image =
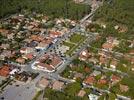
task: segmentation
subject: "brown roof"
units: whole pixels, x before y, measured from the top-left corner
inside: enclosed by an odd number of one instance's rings
[[[131,58],[131,62],[133,65],[134,61],[134,58]]]
[[[43,87],[47,87],[49,85],[49,81],[47,79],[43,78],[38,82],[39,86]]]
[[[113,47],[112,43],[105,43],[101,46],[105,49],[106,49],[110,50],[113,49],[114,45]]]
[[[100,79],[98,82],[98,84],[106,84],[107,82],[108,81],[104,79]]]
[[[21,48],[20,51],[26,51],[27,48]]]
[[[10,70],[9,66],[5,65],[4,66],[3,65],[1,69],[0,67],[0,76],[2,76],[7,77],[9,74]]]
[[[90,68],[89,67],[85,67],[84,71],[88,73],[89,71],[90,73]]]
[[[5,29],[0,29],[0,33],[8,33],[9,31]]]
[[[30,38],[34,41],[38,41],[39,42],[44,40],[45,39],[41,36],[37,35],[32,35]]]
[[[80,90],[78,94],[79,97],[83,97],[86,93],[84,90]]]
[[[83,78],[83,74],[82,73],[78,73],[76,72],[74,76],[76,78]]]
[[[57,56],[53,54],[44,54],[44,56],[39,59],[39,62],[41,62],[43,66],[48,66],[46,67],[50,69],[51,66],[51,69],[53,69],[57,67],[57,65],[61,63],[62,59]],[[44,62],[46,61],[44,60],[49,60],[48,59],[52,61],[48,64]]]
[[[50,44],[52,41],[52,39],[50,38],[46,38],[41,42],[48,44]]]
[[[62,61],[59,57],[55,56],[52,58],[52,63],[50,64],[54,67],[55,67]]]
[[[56,36],[60,36],[62,34],[60,32],[50,31],[50,35]]]
[[[31,53],[24,55],[24,58],[29,59],[30,59],[30,60],[34,58],[34,55]]]
[[[134,49],[130,51],[129,54],[130,54],[134,55]]]
[[[25,63],[25,59],[20,57],[16,59],[16,62],[21,63]]]
[[[88,76],[90,77],[87,77],[84,81],[85,84],[90,84],[88,85],[92,84],[91,85],[95,83],[95,78],[92,76]]]
[[[114,81],[119,81],[120,79],[121,78],[115,75],[113,75],[112,74],[111,79],[114,83]]]
[[[39,23],[35,22],[30,22],[29,24],[34,26],[37,27],[39,26]]]
[[[56,81],[54,82],[52,88],[53,86],[53,89],[57,90],[61,90],[63,87],[64,83],[59,81]]]
[[[41,66],[47,69],[48,70],[52,71],[53,69],[50,65],[43,63],[38,63],[35,65]]]
[[[120,88],[121,92],[127,92],[129,89],[130,88],[126,85],[124,85],[120,84]]]

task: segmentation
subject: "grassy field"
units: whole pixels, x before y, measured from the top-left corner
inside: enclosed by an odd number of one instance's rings
[[[69,49],[66,53],[67,55],[71,55],[76,48],[76,45],[73,44],[68,42],[65,42],[62,44],[69,47]]]
[[[71,43],[67,42],[64,42],[63,45],[68,46],[70,48],[74,47],[75,45]]]
[[[79,34],[75,34],[71,36],[70,41],[71,42],[75,43],[79,43],[80,41],[85,39],[85,36]]]
[[[65,53],[68,55],[72,55],[72,54],[79,46],[86,38],[85,36],[79,34],[75,34],[70,37],[70,41],[69,42],[65,42],[62,44],[71,48]],[[74,43],[75,43],[75,44],[74,45]]]
[[[76,49],[78,46],[79,45],[76,45],[65,53],[68,55],[72,55],[72,54]]]

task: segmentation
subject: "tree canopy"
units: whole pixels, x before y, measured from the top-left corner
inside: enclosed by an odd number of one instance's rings
[[[83,17],[84,15],[89,13],[90,11],[90,6],[81,4],[77,4],[75,3],[71,0],[5,0],[7,1],[3,0],[0,0],[0,17],[5,17],[3,16],[9,15],[13,13],[19,12],[23,10],[27,10],[32,12],[35,11],[33,12],[43,13],[49,16],[56,17],[63,17],[73,19],[79,19]]]

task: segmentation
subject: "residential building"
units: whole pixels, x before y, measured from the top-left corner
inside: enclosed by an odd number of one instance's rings
[[[82,51],[81,51],[79,55],[79,59],[84,61],[88,59],[91,55],[89,54],[88,50],[84,50]]]
[[[111,81],[113,85],[114,84],[118,83],[121,79],[120,77],[116,75],[112,75],[111,77]]]
[[[96,81],[94,76],[89,76],[83,81],[83,85],[93,85],[95,82]]]
[[[49,84],[50,83],[48,79],[42,78],[41,79],[38,83],[39,87],[44,88],[46,88]]]
[[[84,97],[86,93],[84,90],[80,90],[78,94],[77,95],[77,96],[82,97]]]
[[[25,63],[25,59],[21,57],[20,57],[16,59],[16,63],[17,62],[21,64],[24,64]]]
[[[63,60],[61,58],[54,54],[44,54],[44,56],[42,57],[37,61],[33,64],[32,68],[34,69],[43,70],[48,72],[52,72],[59,66],[63,63]]]
[[[57,80],[55,81],[54,82],[52,86],[53,89],[56,90],[61,90],[63,87],[64,86],[64,82],[58,81]]]
[[[120,88],[121,92],[127,92],[129,89],[130,88],[126,85],[120,84]]]
[[[1,67],[0,70],[0,76],[8,77],[7,76],[9,75],[10,71],[10,67],[7,65],[5,65]]]

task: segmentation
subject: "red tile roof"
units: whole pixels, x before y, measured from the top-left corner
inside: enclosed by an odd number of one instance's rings
[[[63,88],[64,84],[65,83],[58,81],[56,81],[54,82],[52,88],[53,86],[53,89],[57,90],[61,90]]]
[[[84,71],[88,73],[89,71],[90,73],[90,68],[89,67],[85,67]]]
[[[47,87],[49,84],[49,80],[48,80],[44,78],[43,78],[38,82],[39,86],[43,87]]]
[[[44,40],[45,39],[41,36],[37,35],[32,35],[30,38],[34,41],[38,41],[39,42]]]
[[[62,59],[57,56],[53,54],[44,54],[45,55],[38,60],[41,63],[41,65],[47,67],[48,71],[49,69],[52,70],[52,69],[55,69],[62,62]],[[45,63],[46,62],[46,60],[50,60],[50,63],[49,64]],[[50,68],[51,67],[51,68]]]
[[[26,51],[26,48],[22,48],[21,47],[20,52],[22,51]]]
[[[20,57],[16,59],[16,62],[21,63],[25,63],[25,59]]]
[[[85,84],[90,84],[88,85],[92,84],[91,85],[95,83],[95,78],[92,76],[88,76],[90,77],[87,77],[84,81]]]
[[[29,59],[30,59],[30,60],[34,58],[34,55],[31,53],[24,55],[24,58]]]
[[[4,29],[0,29],[0,33],[8,33],[8,30]]]
[[[112,43],[105,43],[101,46],[105,49],[111,50],[114,46],[113,47]]]
[[[52,63],[50,64],[54,67],[55,67],[62,61],[59,57],[55,56],[52,58]]]
[[[98,84],[106,84],[107,82],[108,81],[104,79],[100,79],[98,82]]]
[[[48,70],[52,71],[53,69],[50,65],[42,63],[37,63],[36,65],[46,68]]]
[[[120,79],[121,78],[115,75],[113,75],[112,74],[111,79],[114,83],[114,81],[119,81]]]
[[[50,31],[50,37],[54,37],[52,38],[56,37],[61,36],[61,33],[60,32]]]
[[[62,34],[60,32],[50,31],[50,34],[54,35],[58,35],[58,36]]]
[[[3,66],[4,67],[0,68],[0,76],[2,76],[7,77],[9,74],[10,70],[9,66],[5,66],[7,65]]]

